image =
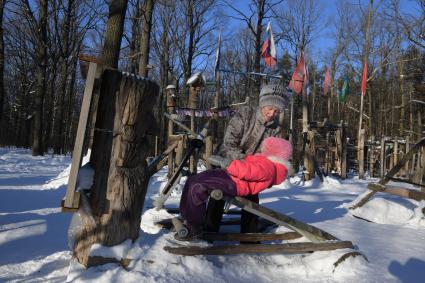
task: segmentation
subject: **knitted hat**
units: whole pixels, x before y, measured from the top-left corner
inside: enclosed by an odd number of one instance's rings
[[[285,108],[288,103],[289,99],[289,97],[286,91],[283,87],[282,85],[277,84],[273,84],[269,83],[271,84],[266,84],[262,85],[260,92],[259,105],[260,107],[269,106],[275,106],[282,112]]]
[[[293,149],[292,144],[288,141],[284,139],[275,137],[269,137],[265,139],[264,139],[262,143],[261,149],[261,153],[266,156],[273,156],[286,161],[290,160],[292,157]]]

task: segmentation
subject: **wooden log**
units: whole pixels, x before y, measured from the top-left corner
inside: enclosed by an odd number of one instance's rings
[[[285,233],[274,234],[254,233],[203,233],[202,239],[208,241],[247,241],[251,242],[262,241],[287,240],[299,239],[303,236],[296,232],[287,232]]]
[[[425,138],[423,138],[413,146],[407,154],[403,156],[403,157],[385,176],[385,177],[378,182],[380,185],[384,185],[390,181],[390,178],[394,176],[404,165],[413,155],[416,152],[424,146],[425,146]],[[356,203],[352,205],[349,209],[355,209],[355,208],[363,206],[376,192],[377,191],[370,190],[369,193]]]
[[[317,251],[325,251],[348,248],[353,248],[351,241],[331,241],[333,242],[312,243],[308,242],[296,243],[274,244],[250,244],[215,246],[205,247],[193,246],[175,247],[165,246],[164,250],[170,253],[174,254],[190,256],[197,255],[222,255],[233,254],[256,253],[286,253],[290,254],[297,253],[305,253]]]
[[[367,188],[376,192],[383,192],[407,198],[413,199],[418,201],[425,200],[425,193],[420,191],[404,188],[386,185],[382,185],[375,183],[370,183]]]
[[[139,235],[141,214],[147,189],[149,177],[146,160],[149,150],[149,145],[147,141],[147,133],[152,123],[147,123],[146,117],[150,116],[159,91],[159,86],[154,82],[147,80],[136,80],[129,76],[124,76],[121,72],[114,70],[105,70],[102,80],[101,92],[96,121],[96,128],[101,130],[95,131],[91,159],[91,163],[95,172],[90,202],[96,224],[84,226],[85,232],[76,238],[74,254],[80,263],[87,266],[90,248],[93,243],[99,243],[105,246],[112,246],[123,242],[128,239],[136,240]]]
[[[237,206],[251,213],[268,220],[272,222],[286,227],[297,232],[313,242],[319,242],[327,240],[338,240],[337,238],[330,234],[318,228],[308,224],[302,222],[291,217],[275,211],[250,201],[244,198],[236,196],[238,197],[232,198],[232,203]]]

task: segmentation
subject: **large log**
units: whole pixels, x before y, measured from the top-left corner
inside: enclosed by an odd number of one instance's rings
[[[191,256],[196,255],[225,255],[230,254],[253,253],[304,253],[318,251],[324,251],[347,248],[353,248],[351,241],[331,241],[333,242],[312,243],[308,242],[296,243],[274,244],[247,244],[235,245],[202,247],[194,246],[175,247],[165,246],[164,250],[170,253],[174,254]]]
[[[93,214],[95,225],[84,225],[76,238],[76,243],[74,247],[74,254],[80,263],[87,266],[90,249],[93,243],[99,243],[105,246],[114,246],[128,239],[134,240],[138,238],[140,229],[140,220],[149,177],[146,160],[150,148],[146,134],[153,123],[147,122],[156,103],[159,90],[158,85],[148,80],[125,76],[121,72],[114,70],[105,70],[103,75],[94,136],[91,158],[90,162],[95,171],[94,182],[91,192],[90,204]]]

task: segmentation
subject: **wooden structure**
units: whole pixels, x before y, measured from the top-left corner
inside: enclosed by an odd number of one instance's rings
[[[425,200],[425,193],[420,191],[404,188],[392,187],[387,185],[388,182],[393,179],[396,173],[399,172],[412,157],[416,153],[424,149],[425,147],[425,138],[423,138],[415,144],[397,163],[378,183],[370,183],[368,186],[369,191],[364,197],[360,199],[355,203],[353,203],[350,209],[354,209],[362,206],[366,203],[378,192],[382,192],[400,196],[409,198],[417,200]]]
[[[69,183],[63,204],[64,210],[77,210],[82,224],[76,235],[73,254],[81,264],[88,266],[117,261],[113,259],[102,259],[90,256],[90,249],[93,243],[98,243],[105,246],[112,246],[120,243],[128,239],[136,240],[140,230],[140,219],[149,178],[149,173],[146,158],[150,148],[146,138],[149,133],[154,134],[155,121],[151,116],[156,104],[159,91],[158,85],[146,79],[133,74],[123,73],[114,69],[107,69],[96,63],[90,61],[77,136],[76,139]],[[93,134],[93,142],[90,163],[95,172],[93,186],[88,194],[82,191],[76,193],[78,170],[81,164],[81,156],[89,118],[89,109],[94,100],[94,96],[98,96],[98,102],[95,114],[95,123],[90,129]]]
[[[403,138],[405,139],[394,137],[383,137],[379,140],[370,140],[366,142],[367,160],[366,165],[370,174],[370,176],[383,178],[387,172],[389,172],[397,163],[410,149],[414,144],[410,141],[409,137]],[[412,157],[405,164],[392,178],[394,178],[420,186],[425,185],[423,181],[425,174],[424,166],[425,163],[424,150],[419,150],[412,155]]]
[[[303,135],[301,152],[304,157],[305,162],[305,180],[310,180],[317,174],[321,181],[323,181],[323,174],[331,174],[331,172],[337,172],[339,176],[344,180],[347,176],[347,152],[348,154],[346,129],[348,125],[342,121],[338,124],[329,123],[326,119],[322,122],[309,122],[307,132]]]
[[[274,224],[283,226],[294,231],[290,232],[277,234],[251,233],[218,233],[218,227],[212,227],[216,232],[207,232],[202,235],[203,239],[211,242],[218,241],[240,241],[242,244],[230,245],[216,245],[204,247],[194,246],[165,246],[164,250],[174,254],[185,255],[217,255],[247,253],[302,253],[327,250],[345,249],[346,248],[353,249],[352,243],[348,241],[342,241],[330,234],[314,226],[302,222],[296,219],[281,213],[277,212],[248,200],[242,197],[235,197],[226,200],[230,203],[244,210],[254,214]],[[299,238],[304,237],[311,242],[305,242],[274,244],[259,243],[262,241],[290,240]],[[218,193],[215,197],[213,190],[208,206],[214,205],[215,201],[223,201]],[[342,256],[336,265],[349,256],[363,255],[357,251],[353,251],[346,255]],[[174,227],[177,232],[182,228],[178,222],[174,219]],[[221,219],[216,223],[220,225]],[[243,243],[252,242],[248,245]]]

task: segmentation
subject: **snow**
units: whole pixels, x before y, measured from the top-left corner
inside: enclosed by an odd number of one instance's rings
[[[356,176],[343,181],[327,176],[322,184],[318,179],[304,182],[300,176],[296,176],[275,187],[261,193],[260,199],[263,205],[320,228],[343,240],[350,240],[357,250],[367,257],[368,262],[361,256],[349,257],[335,268],[334,263],[344,254],[354,250],[348,249],[300,254],[252,254],[217,256],[178,256],[164,251],[163,246],[183,246],[190,245],[209,246],[208,242],[198,241],[193,243],[176,241],[171,233],[153,223],[173,216],[163,209],[157,210],[152,205],[158,193],[166,184],[166,167],[151,178],[141,221],[140,238],[133,243],[128,240],[114,247],[92,246],[92,254],[117,258],[130,258],[131,262],[125,270],[121,265],[112,263],[86,269],[73,259],[68,248],[68,228],[73,214],[60,212],[60,202],[65,194],[71,159],[67,156],[56,156],[32,157],[29,150],[10,148],[0,148],[0,255],[0,282],[219,282],[422,282],[425,275],[425,221],[422,211],[425,203],[386,194],[378,193],[365,205],[352,211],[347,210],[350,204],[366,191],[367,184],[378,179],[359,180]],[[79,187],[85,189],[91,185],[93,171],[86,166],[78,181]],[[166,207],[178,207],[180,190],[176,190],[166,202]],[[279,227],[269,232],[285,232],[287,228]],[[225,227],[225,231],[237,231],[237,227]],[[289,242],[307,241],[303,238]],[[360,217],[374,222],[367,222]]]

